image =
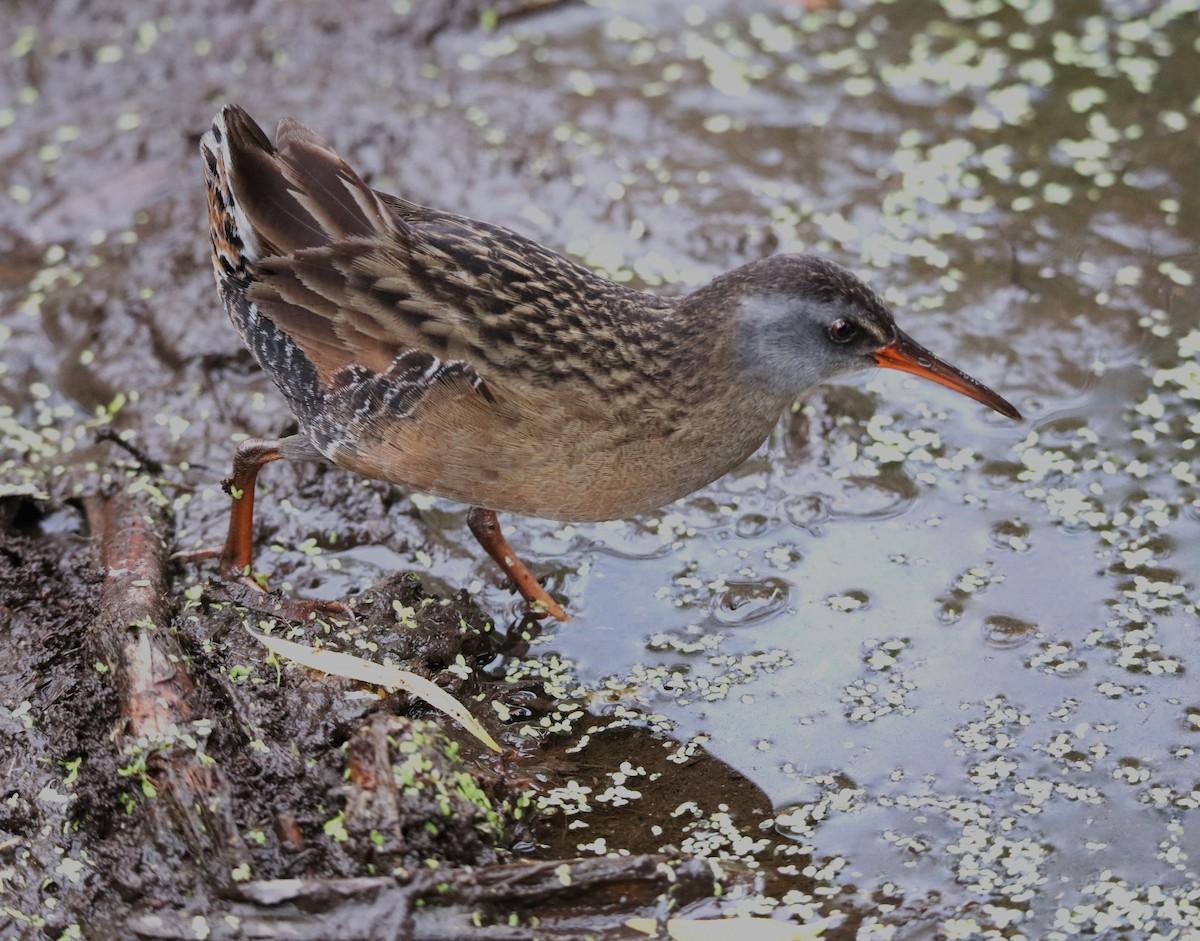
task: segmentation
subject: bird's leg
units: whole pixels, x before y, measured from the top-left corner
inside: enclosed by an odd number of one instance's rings
[[[233,498],[226,541],[219,557],[221,575],[235,579],[251,576],[253,534],[252,530],[255,489],[258,474],[263,466],[283,457],[280,440],[248,439],[239,445],[235,454],[232,476],[224,481],[222,487]]]
[[[559,620],[565,621],[570,618],[563,609],[542,587],[512,550],[503,535],[494,511],[478,507],[471,507],[467,515],[468,526],[480,544],[500,567],[505,574],[510,577],[525,600]]]
[[[248,439],[240,444],[236,450],[232,477],[222,480],[222,487],[233,499],[227,537],[223,547],[209,547],[178,552],[171,557],[177,561],[190,562],[219,557],[221,575],[226,578],[249,577],[252,560],[252,529],[255,485],[258,473],[264,465],[285,456],[282,449],[285,440]]]
[[[217,556],[225,596],[236,603],[256,611],[297,621],[305,621],[315,614],[332,614],[353,619],[351,610],[337,601],[285,599],[268,595],[252,577],[254,499],[257,476],[265,464],[287,457],[302,460],[320,457],[301,436],[273,440],[249,439],[239,445],[235,454],[232,476],[221,484],[233,499],[226,540],[221,550],[211,549],[179,554],[176,558],[188,560]]]

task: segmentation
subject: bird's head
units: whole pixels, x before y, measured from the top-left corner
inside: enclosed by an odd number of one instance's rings
[[[737,347],[746,371],[787,399],[835,376],[876,366],[899,370],[929,379],[977,401],[1013,420],[1021,417],[1016,408],[999,395],[926,349],[898,328],[892,314],[879,295],[851,272],[829,261],[811,255],[779,255],[741,267],[718,279],[708,288],[725,295],[724,302],[739,305]]]

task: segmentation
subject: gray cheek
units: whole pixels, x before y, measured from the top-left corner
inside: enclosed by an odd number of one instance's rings
[[[820,383],[824,379],[853,367],[847,364],[833,362],[829,357],[827,344],[822,344],[811,319],[793,309],[783,312],[758,302],[749,308],[740,322],[737,346],[740,370],[746,379],[766,386],[774,395],[782,397],[795,396]]]

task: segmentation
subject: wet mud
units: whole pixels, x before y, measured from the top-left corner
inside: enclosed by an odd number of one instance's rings
[[[588,762],[534,749],[493,753],[423,703],[268,659],[249,631],[245,611],[231,604],[188,599],[173,607],[167,600],[169,512],[121,493],[89,497],[86,520],[80,508],[64,507],[56,528],[73,518],[77,531],[45,532],[46,506],[9,499],[0,550],[0,599],[7,626],[5,691],[23,700],[0,732],[6,775],[5,849],[20,855],[25,870],[41,868],[62,878],[31,884],[9,871],[4,899],[18,937],[60,936],[80,931],[94,938],[189,938],[211,921],[210,937],[511,937],[514,925],[542,925],[546,937],[574,937],[637,911],[652,916],[669,898],[681,902],[712,893],[713,873],[693,865],[669,871],[662,856],[580,861],[566,844],[560,861],[552,850],[551,826],[534,808],[534,800]],[[536,717],[550,700],[537,683],[510,684],[486,672],[507,646],[470,598],[431,598],[413,575],[401,574],[372,585],[354,599],[353,646],[384,651],[407,669],[433,677],[464,703],[511,704],[508,716]],[[623,755],[662,753],[662,737],[631,731],[615,743]],[[496,737],[505,738],[495,709],[475,706]],[[725,769],[732,790],[753,791],[742,777]],[[620,910],[595,900],[606,892],[619,892]],[[94,875],[80,880],[69,859],[80,859]],[[760,793],[753,812],[766,815]],[[320,634],[337,628],[309,623]]]

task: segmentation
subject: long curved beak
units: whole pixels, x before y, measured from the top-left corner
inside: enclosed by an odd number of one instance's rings
[[[948,363],[942,360],[898,329],[895,341],[870,354],[877,365],[917,375],[952,389],[987,406],[1010,419],[1019,420],[1023,417],[1015,407],[995,392]]]

